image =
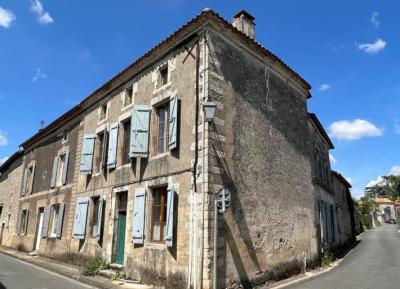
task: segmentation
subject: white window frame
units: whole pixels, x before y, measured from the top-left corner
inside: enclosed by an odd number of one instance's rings
[[[52,238],[56,238],[57,236],[57,226],[58,218],[59,214],[60,206],[59,204],[52,206],[52,220],[49,237]]]
[[[62,152],[58,157],[58,164],[56,178],[56,185],[57,187],[61,187],[63,185],[62,182],[62,177],[65,164],[66,152]]]

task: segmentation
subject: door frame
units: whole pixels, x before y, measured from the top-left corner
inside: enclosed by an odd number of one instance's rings
[[[128,204],[128,191],[123,190],[125,191],[116,192],[115,197],[115,203],[113,215],[114,215],[114,221],[113,236],[112,241],[113,239],[112,252],[111,261],[112,263],[116,263],[117,252],[118,241],[119,221],[119,216],[120,212],[125,212],[125,228],[124,253],[123,264],[125,261],[125,253],[127,221],[128,212],[127,208]],[[122,204],[123,207],[121,208],[121,196],[124,195],[125,193],[126,199],[124,204]]]
[[[40,245],[42,237],[41,238],[44,218],[44,207],[39,207],[37,213],[36,228],[36,232],[34,242],[34,251],[39,251],[40,249]]]

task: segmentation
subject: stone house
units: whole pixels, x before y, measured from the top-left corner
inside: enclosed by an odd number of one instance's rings
[[[399,215],[399,201],[393,201],[388,198],[384,197],[378,197],[374,199],[378,206],[376,214],[377,218],[377,221],[381,224],[385,223],[391,219],[397,220],[397,219]]]
[[[351,184],[339,173],[333,170],[332,171],[332,185],[334,193],[335,201],[335,212],[337,217],[338,223],[337,221],[338,242],[339,246],[343,247],[349,244],[354,241],[356,234],[354,215],[355,210],[354,207],[350,192]]]
[[[19,150],[6,160],[0,167],[0,245],[11,247],[15,233],[16,224],[17,220],[18,204],[22,179],[22,168],[23,152]]]
[[[75,192],[77,173],[76,166],[80,164],[76,154],[81,129],[79,119],[76,115],[80,112],[75,109],[62,116],[47,127],[36,134],[22,144],[23,150],[22,173],[17,221],[16,226],[16,235],[13,241],[12,247],[28,252],[36,251],[42,255],[49,255],[60,254],[68,251],[70,246],[71,238],[72,220],[74,216]]]
[[[319,252],[323,253],[325,249],[332,248],[336,246],[338,242],[337,229],[337,218],[335,210],[335,193],[332,186],[332,175],[329,154],[329,150],[334,148],[334,146],[325,130],[315,114],[309,112],[308,125],[310,140],[311,165],[312,169],[312,180],[315,199],[315,207],[316,221],[319,241],[318,244],[320,245]]]
[[[28,251],[37,250],[43,254],[56,254],[68,251],[103,258],[132,277],[144,281],[162,276],[176,278],[193,288],[223,288],[238,284],[260,284],[282,271],[297,272],[305,260],[309,265],[318,262],[322,247],[337,241],[336,223],[328,152],[333,146],[315,115],[307,113],[307,99],[311,97],[309,84],[275,55],[255,41],[255,18],[245,11],[238,12],[230,23],[213,11],[206,9],[92,93],[76,106],[22,144],[24,150],[21,168],[21,191],[13,247],[21,246]],[[214,203],[218,192],[223,189],[230,191],[230,207],[217,217],[218,240],[214,243]],[[215,114],[211,121],[204,116],[204,106],[215,105]]]

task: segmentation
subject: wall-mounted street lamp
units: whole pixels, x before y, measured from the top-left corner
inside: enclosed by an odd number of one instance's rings
[[[216,103],[213,102],[208,99],[204,102],[203,103],[203,110],[205,118],[205,119],[207,122],[211,122],[214,121],[214,118],[217,106]]]

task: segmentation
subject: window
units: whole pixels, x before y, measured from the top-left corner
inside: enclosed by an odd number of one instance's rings
[[[130,150],[130,146],[131,126],[131,122],[130,120],[123,123],[123,131],[124,129],[123,136],[122,156],[122,164],[124,165],[130,163],[130,158],[129,154]]]
[[[26,235],[28,223],[28,210],[22,210],[21,217],[21,223],[20,230],[20,234],[22,234]]]
[[[0,205],[0,220],[2,216],[3,205]]]
[[[97,134],[95,153],[95,158],[94,171],[95,173],[100,171],[101,170],[103,154],[104,146],[104,132]]]
[[[68,141],[68,131],[66,130],[64,130],[62,136],[63,136],[62,141],[62,143],[64,143]]]
[[[27,176],[25,182],[25,193],[28,194],[32,192],[33,184],[33,166],[30,166],[27,171]]]
[[[91,230],[91,234],[94,238],[97,234],[97,232],[98,226],[101,224],[98,224],[98,220],[99,204],[99,197],[94,197],[96,198],[92,198],[92,209],[90,221]]]
[[[102,106],[101,104],[100,111],[99,120],[104,120],[106,118],[107,112],[107,104],[103,104]]]
[[[167,84],[168,82],[168,65],[167,65],[163,66],[163,67],[159,69],[160,80],[159,85],[161,87]]]
[[[50,237],[56,237],[57,235],[57,222],[59,217],[59,213],[60,207],[59,205],[54,205],[53,208],[52,216],[51,221],[51,226]]]
[[[169,103],[160,106],[156,108],[157,112],[157,121],[158,125],[157,134],[157,140],[156,153],[163,153],[167,151],[168,151],[168,134],[169,112]]]
[[[161,187],[153,189],[153,199],[152,212],[151,235],[151,240],[157,242],[163,242],[165,239],[166,220],[167,210],[167,187]]]
[[[59,158],[57,172],[57,186],[59,186],[63,185],[63,179],[62,181],[64,168],[65,166],[66,154],[64,153],[59,156]]]
[[[125,94],[125,100],[124,105],[125,107],[131,104],[132,104],[133,95],[133,91],[132,87],[130,87],[126,89]]]

